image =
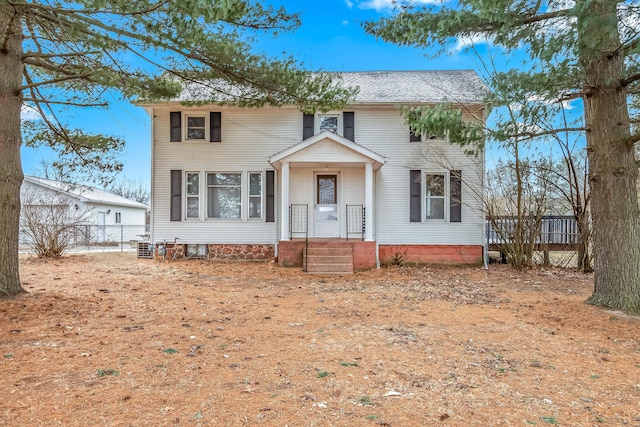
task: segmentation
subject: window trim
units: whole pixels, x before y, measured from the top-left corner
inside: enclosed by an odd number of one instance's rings
[[[185,171],[184,176],[184,220],[199,220],[201,217],[202,205],[201,200],[202,186],[202,179],[200,171]],[[198,202],[198,213],[197,217],[190,217],[189,214],[189,203],[188,205],[189,198],[197,198]],[[189,194],[188,188],[190,175],[194,175],[198,176],[198,181],[197,194]]]
[[[203,142],[208,142],[210,138],[210,122],[209,113],[204,111],[185,111],[183,115],[183,127],[184,131],[182,137],[184,142],[194,142],[198,143]],[[189,128],[188,124],[189,118],[204,118],[204,138],[201,139],[189,138]]]
[[[265,217],[266,204],[265,201],[265,192],[266,188],[265,177],[265,171],[247,171],[247,202],[246,206],[247,220],[250,221],[264,221]],[[251,175],[260,175],[260,195],[251,195]],[[259,204],[260,208],[260,217],[251,217],[251,201],[252,197],[254,198],[259,197],[261,202]]]
[[[424,208],[424,212],[422,215],[422,220],[426,222],[449,222],[449,213],[447,207],[449,204],[449,182],[448,171],[442,172],[434,172],[426,170],[422,172],[422,180],[423,184],[421,189],[422,195],[422,201]],[[444,187],[442,196],[434,196],[428,197],[427,187],[428,183],[428,176],[441,176],[442,178]],[[429,210],[429,200],[440,200],[441,198],[443,202],[443,218],[429,218],[427,217]]]
[[[443,170],[424,169],[410,170],[409,191],[409,212],[410,222],[415,223],[430,223],[434,224],[441,223],[463,223],[463,211],[464,187],[462,179],[463,170],[459,169]],[[444,177],[444,195],[443,199],[444,207],[444,218],[427,218],[427,177],[431,175],[438,175]],[[457,177],[459,184],[459,199],[457,203],[457,208],[460,211],[455,215],[456,219],[452,221],[452,203],[453,201],[451,192],[453,183],[451,182]],[[420,211],[418,221],[418,211],[414,212],[414,207]],[[418,193],[416,185],[420,186],[418,200]]]
[[[320,113],[316,114],[315,134],[322,132],[320,128],[320,124],[321,118],[326,117],[333,117],[337,118],[337,128],[335,134],[341,136],[343,136],[344,131],[343,127],[343,123],[342,112],[328,112],[326,113]]]

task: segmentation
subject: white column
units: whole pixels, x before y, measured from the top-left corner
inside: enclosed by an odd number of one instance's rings
[[[290,173],[289,162],[282,163],[281,176],[281,240],[289,240],[289,191]]]
[[[365,233],[365,241],[373,241],[373,167],[372,163],[368,162],[365,165],[365,222],[366,226]]]

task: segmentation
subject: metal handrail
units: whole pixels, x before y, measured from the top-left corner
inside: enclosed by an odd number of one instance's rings
[[[308,257],[307,255],[309,242],[308,233],[309,225],[308,204],[291,204],[289,207],[289,237],[291,241],[295,234],[304,233],[305,239],[305,260],[304,271],[308,271]]]
[[[346,239],[348,242],[350,234],[361,234],[361,239],[364,240],[365,238],[366,223],[365,222],[365,207],[361,204],[352,205],[347,203],[346,208]]]

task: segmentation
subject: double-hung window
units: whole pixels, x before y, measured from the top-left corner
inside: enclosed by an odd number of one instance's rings
[[[248,208],[249,212],[248,217],[251,219],[262,219],[262,214],[263,199],[262,197],[263,193],[262,188],[262,173],[249,173],[249,199]]]
[[[170,142],[203,142],[207,141],[212,142],[222,142],[222,112],[208,112],[190,111],[186,112],[178,111],[170,112]]]
[[[425,211],[427,220],[436,219],[445,220],[445,174],[435,174],[427,173],[425,176]]]
[[[442,172],[435,172],[416,170],[410,170],[410,185],[409,189],[410,195],[410,222],[436,221],[461,222],[462,218],[462,175],[460,170],[453,170]]]
[[[241,218],[242,206],[241,196],[242,194],[242,173],[207,173],[207,218]]]
[[[186,139],[190,141],[206,141],[206,117],[204,114],[200,115],[192,115],[190,114],[186,116]]]
[[[200,174],[197,172],[186,172],[186,219],[196,219],[200,217]]]

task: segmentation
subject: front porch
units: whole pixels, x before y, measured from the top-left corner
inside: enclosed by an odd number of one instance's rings
[[[345,273],[376,268],[376,242],[359,240],[335,238],[295,238],[290,240],[281,240],[278,244],[278,265],[286,267],[299,267],[309,272],[330,274]],[[350,255],[351,266],[350,271],[332,271],[337,269],[329,265],[344,264],[344,261],[337,261],[336,256],[343,256],[345,248]],[[322,265],[327,268],[319,267]],[[310,263],[312,267],[308,268]]]

